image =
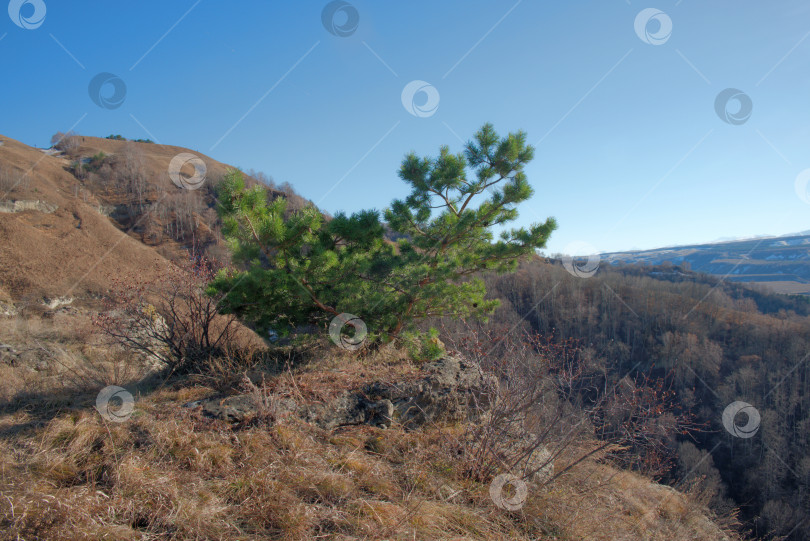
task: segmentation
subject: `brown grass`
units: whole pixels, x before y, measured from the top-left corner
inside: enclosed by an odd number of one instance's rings
[[[489,498],[488,486],[465,479],[447,444],[463,434],[463,426],[436,427],[414,432],[358,426],[327,432],[290,418],[274,425],[256,424],[238,431],[179,406],[213,392],[205,387],[166,388],[138,401],[135,414],[125,423],[105,423],[92,408],[66,410],[34,430],[0,438],[0,530],[2,539],[68,538],[151,539],[314,539],[701,539],[716,538],[717,528],[685,495],[667,490],[639,476],[593,462],[586,462],[547,487],[532,486],[526,506],[517,514],[498,510]],[[15,420],[3,416],[1,426],[13,425]]]

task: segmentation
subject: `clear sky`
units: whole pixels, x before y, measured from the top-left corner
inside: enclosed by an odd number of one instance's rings
[[[554,2],[534,0],[353,1],[349,3],[191,0],[121,2],[34,0],[11,0],[8,17],[0,18],[0,56],[4,78],[0,91],[0,132],[30,145],[48,146],[52,132],[73,128],[81,134],[104,136],[113,133],[187,147],[244,169],[262,170],[279,182],[287,181],[328,212],[383,208],[408,191],[395,172],[407,150],[433,155],[443,143],[455,151],[486,121],[502,133],[523,129],[538,151],[526,173],[537,194],[522,208],[521,221],[529,224],[555,215],[560,225],[546,251],[559,252],[575,241],[602,251],[647,248],[810,229],[810,206],[796,193],[796,177],[810,166],[810,4],[807,0],[745,1],[606,0]],[[99,106],[90,98],[88,87],[98,73],[113,73],[127,88],[117,101],[112,83],[100,86],[112,109]],[[732,99],[717,114],[716,98],[729,87],[744,93]],[[403,103],[405,87],[422,89]]]

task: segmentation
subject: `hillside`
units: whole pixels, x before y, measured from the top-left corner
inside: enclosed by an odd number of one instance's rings
[[[183,153],[199,154],[181,147],[86,136],[69,137],[56,149],[36,149],[0,135],[0,216],[7,218],[0,221],[0,281],[7,294],[17,298],[97,295],[110,286],[110,278],[127,274],[153,276],[166,266],[167,260],[181,261],[190,250],[215,258],[227,258],[227,251],[219,234],[215,206],[214,187],[230,166],[201,154],[206,170],[205,181],[200,189],[185,190],[172,183],[168,171],[172,158]],[[285,197],[291,200],[291,210],[307,203],[287,185],[276,187],[271,180],[257,174],[268,186],[271,197]],[[195,172],[189,164],[180,171],[188,178]],[[17,212],[30,206],[31,212]]]
[[[778,237],[770,237],[706,244],[681,246],[649,250],[607,253],[601,255],[603,260],[612,264],[627,264],[660,265],[666,262],[676,265],[688,264],[691,270],[725,278],[730,281],[760,285],[776,293],[810,295],[810,236],[805,232],[801,234]]]
[[[7,204],[0,217],[0,292],[8,300],[86,296],[101,293],[108,288],[111,276],[119,276],[129,271],[150,275],[160,271],[167,262],[162,256],[140,242],[124,234],[99,209],[101,202],[96,198],[76,196],[82,186],[66,169],[70,163],[64,157],[50,155],[3,136],[4,143],[0,148],[0,166],[2,203]],[[34,209],[10,213],[15,208],[11,205],[31,204]]]
[[[479,389],[458,388],[448,396],[446,375],[431,375],[431,364],[414,358],[399,344],[359,357],[335,347],[321,330],[299,336],[288,346],[272,346],[238,325],[239,339],[224,354],[176,375],[150,356],[118,346],[99,330],[99,317],[120,317],[109,301],[176,276],[189,251],[226,261],[228,255],[220,236],[213,187],[229,167],[201,154],[208,173],[205,187],[183,191],[166,173],[172,157],[189,149],[76,135],[66,148],[44,151],[4,137],[0,150],[0,431],[0,538],[95,538],[223,538],[582,539],[734,539],[732,514],[717,515],[686,485],[681,492],[656,482],[657,477],[620,461],[621,446],[604,444],[575,410],[567,410],[564,423],[552,412],[536,411],[492,444],[493,456],[481,455],[479,431],[493,430],[500,410],[481,412],[478,400],[485,395],[479,359],[459,381],[478,381]],[[532,476],[525,505],[511,512],[496,506],[491,484],[505,457],[525,448],[526,427],[547,415],[551,416],[538,452],[542,476]],[[134,414],[125,423],[107,422],[93,407],[100,389],[110,384],[125,386],[135,397]],[[405,422],[406,408],[397,422],[375,420],[379,409],[414,402],[430,413],[415,424]],[[268,198],[286,197],[295,209],[307,203],[292,190],[256,175],[268,188]],[[141,302],[129,314],[150,321],[177,321]],[[544,368],[555,356],[545,353],[521,360]],[[544,391],[544,402],[563,408],[553,387]],[[256,408],[246,415],[230,405],[247,401]],[[530,385],[555,381],[546,371]],[[503,353],[506,365],[526,353]],[[496,385],[492,404],[505,404]],[[345,419],[324,422],[339,411]],[[539,460],[529,451],[527,465]],[[475,392],[475,406],[464,397]]]

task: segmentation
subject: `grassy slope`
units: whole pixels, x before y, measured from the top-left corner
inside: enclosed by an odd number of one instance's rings
[[[29,175],[24,188],[1,194],[3,200],[40,200],[59,206],[53,214],[31,211],[12,214],[0,214],[0,288],[10,298],[74,296],[103,292],[108,288],[112,279],[130,272],[146,278],[160,271],[168,262],[154,250],[121,232],[109,219],[98,211],[98,200],[92,197],[86,201],[74,194],[81,184],[65,169],[69,164],[66,159],[47,155],[38,150],[4,137],[5,142],[0,148],[0,167],[14,175]]]
[[[435,426],[413,432],[357,426],[325,431],[293,419],[260,419],[236,429],[220,421],[206,419],[181,404],[213,394],[211,389],[184,383],[162,388],[138,398],[135,415],[124,423],[105,423],[91,407],[93,395],[85,394],[83,403],[69,405],[54,398],[28,401],[27,407],[0,416],[0,529],[5,539],[55,538],[68,531],[76,538],[219,538],[242,539],[266,538],[307,539],[322,536],[337,538],[403,539],[719,539],[723,535],[701,507],[686,496],[635,474],[593,461],[584,463],[545,487],[530,485],[528,501],[521,511],[512,514],[494,507],[487,484],[464,479],[457,453],[465,426]],[[399,373],[410,369],[400,355],[389,353],[365,361],[347,360],[313,361],[293,371],[283,371],[266,382],[279,394],[317,395],[319,390],[348,384],[359,374],[372,372]],[[554,466],[560,471],[570,458],[562,456]],[[342,382],[327,379],[335,372],[344,375]]]

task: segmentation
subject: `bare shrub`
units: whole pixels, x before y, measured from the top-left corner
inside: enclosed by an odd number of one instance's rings
[[[262,184],[268,188],[272,190],[277,189],[274,179],[270,176],[263,172],[250,169],[247,173],[247,177],[256,181]]]
[[[163,365],[172,373],[204,372],[211,358],[225,357],[241,364],[248,362],[253,355],[239,347],[238,326],[233,316],[220,316],[217,311],[217,298],[206,295],[204,288],[217,272],[205,259],[197,259],[180,266],[173,266],[156,281],[118,281],[113,289],[105,310],[94,318],[93,322],[108,339]]]
[[[448,334],[445,341],[450,348],[479,363],[481,369],[499,379],[497,397],[489,402],[495,404],[480,422],[469,424],[461,449],[466,475],[480,481],[489,479],[498,472],[509,472],[529,480],[549,482],[587,459],[608,458],[653,474],[662,474],[667,468],[667,444],[671,435],[692,428],[689,416],[672,414],[672,397],[662,382],[646,380],[639,384],[628,376],[611,385],[590,370],[587,357],[577,342],[556,343],[539,335],[528,334],[515,338],[505,329],[482,331],[469,328],[463,335]],[[559,458],[565,458],[565,467],[554,472],[552,464]]]
[[[86,169],[85,169],[81,160],[74,160],[69,166],[69,170],[78,180],[85,181],[88,177],[88,173]]]
[[[27,174],[20,173],[8,167],[0,166],[0,192],[8,193],[18,191],[27,191],[30,187],[30,175],[26,173]]]
[[[132,142],[125,143],[123,153],[116,161],[116,173],[118,182],[130,199],[132,207],[137,208],[139,212],[142,211],[146,200],[148,185],[148,176],[145,164],[145,159],[142,151],[138,145]]]
[[[109,385],[122,385],[145,378],[149,371],[149,366],[133,358],[127,351],[119,347],[110,348],[91,356],[77,354],[59,346],[59,344],[52,343],[47,346],[38,344],[36,349],[43,359],[47,359],[59,368],[59,376],[64,386],[76,390],[96,389]]]
[[[165,214],[169,219],[166,224],[167,234],[177,240],[187,240],[195,234],[198,228],[198,218],[203,209],[203,205],[200,195],[195,191],[181,190],[172,194],[165,198]]]

